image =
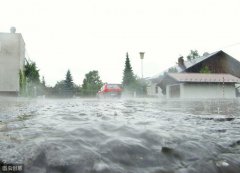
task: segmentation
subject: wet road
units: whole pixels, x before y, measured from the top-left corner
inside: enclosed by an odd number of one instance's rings
[[[167,101],[156,99],[109,99],[105,100],[91,99],[64,99],[60,100],[40,99],[1,98],[0,105],[0,161],[8,163],[24,163],[26,173],[240,173],[240,104],[239,100]]]

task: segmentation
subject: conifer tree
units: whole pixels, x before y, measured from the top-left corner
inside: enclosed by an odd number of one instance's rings
[[[131,65],[128,53],[126,54],[125,67],[123,73],[123,79],[122,84],[124,88],[130,89],[136,82],[136,77],[134,75]]]
[[[73,90],[73,84],[74,86],[73,81],[73,80],[70,70],[68,70],[66,74],[65,82],[65,86],[67,90]]]

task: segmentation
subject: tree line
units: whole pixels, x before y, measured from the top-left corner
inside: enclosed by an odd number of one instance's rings
[[[49,97],[71,97],[75,96],[80,97],[94,97],[99,90],[104,84],[101,79],[97,70],[93,70],[88,72],[83,80],[83,85],[78,85],[74,83],[72,75],[69,69],[67,71],[64,79],[56,83],[55,86],[47,86],[44,75],[40,81],[40,77],[39,70],[35,62],[31,60],[26,60],[23,71],[20,70],[19,74],[20,96],[28,96],[32,97],[42,95]],[[133,94],[142,95],[146,95],[146,84],[143,79],[141,79],[134,74],[130,61],[129,56],[127,52],[125,62],[125,66],[123,72],[123,77],[121,85],[123,87],[124,91],[127,95],[135,95]]]

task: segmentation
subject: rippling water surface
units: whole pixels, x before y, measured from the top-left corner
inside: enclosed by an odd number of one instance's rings
[[[61,100],[39,99],[1,98],[0,105],[0,161],[10,163],[24,163],[26,173],[218,173],[240,173],[240,100],[168,101],[153,99],[109,99],[105,100],[89,99],[65,99]]]

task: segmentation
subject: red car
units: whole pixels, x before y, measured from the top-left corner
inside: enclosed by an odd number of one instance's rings
[[[120,84],[104,84],[100,90],[101,91],[98,91],[97,95],[99,98],[112,97],[119,97],[117,98],[121,97],[121,96],[123,89],[122,89]]]

